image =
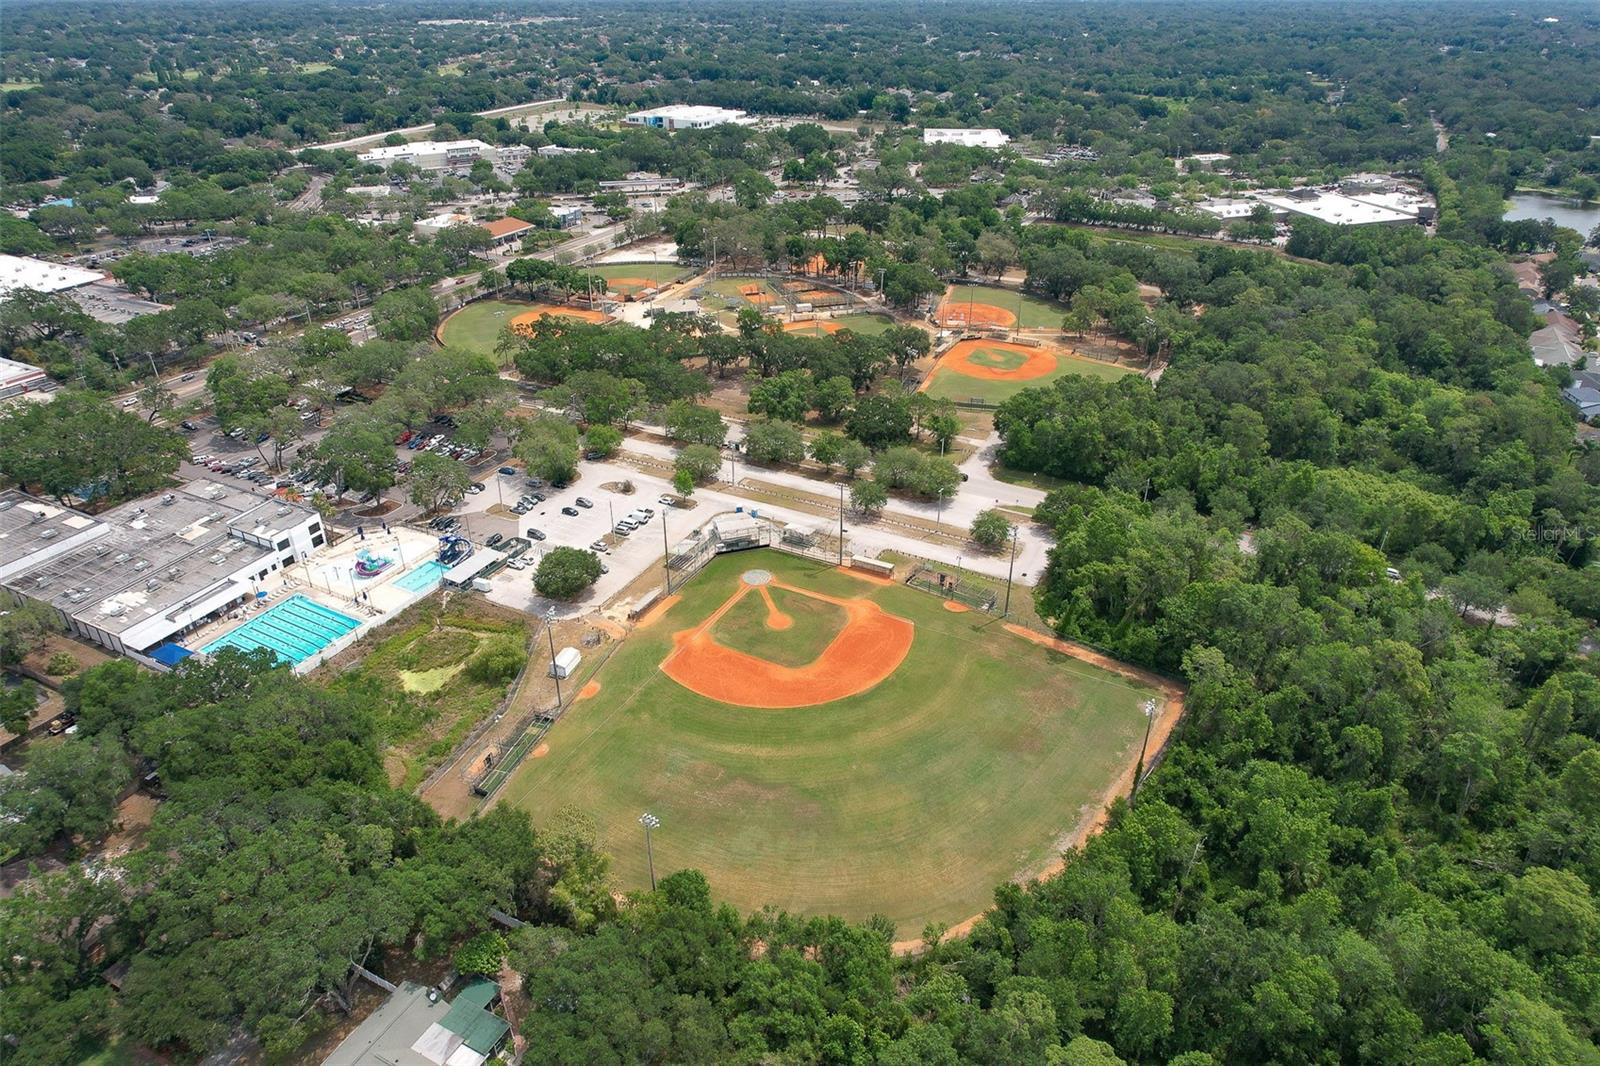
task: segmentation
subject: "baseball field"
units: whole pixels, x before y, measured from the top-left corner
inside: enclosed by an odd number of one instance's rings
[[[1146,726],[1142,702],[1157,696],[1163,717],[1175,705],[1151,678],[1086,663],[1010,631],[1000,620],[892,582],[766,550],[721,555],[643,619],[500,795],[544,824],[566,803],[593,814],[624,890],[649,884],[640,815],[647,810],[662,820],[653,837],[656,873],[691,867],[705,871],[719,896],[746,910],[770,903],[797,913],[835,913],[854,920],[881,913],[896,921],[902,939],[915,939],[926,922],[960,923],[989,906],[996,883],[1049,870],[1063,845],[1081,838],[1111,795],[1126,789]]]
[[[934,396],[958,401],[971,400],[999,403],[1025,388],[1043,386],[1061,377],[1073,374],[1113,380],[1134,372],[1126,367],[1080,355],[1059,344],[1028,345],[998,340],[973,339],[960,341],[940,356],[925,384],[925,391]]]
[[[610,264],[587,268],[587,272],[607,278],[608,290],[620,296],[631,297],[647,289],[653,289],[679,280],[689,275],[689,269],[673,263],[639,262],[640,263]]]
[[[945,328],[986,327],[1059,330],[1068,308],[1058,303],[1002,287],[967,284],[953,284],[948,287],[934,317]]]

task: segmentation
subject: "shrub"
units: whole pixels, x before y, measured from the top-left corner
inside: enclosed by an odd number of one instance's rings
[[[79,669],[79,664],[73,656],[65,652],[58,652],[51,656],[45,667],[47,673],[52,676],[62,676],[74,673]]]
[[[490,930],[479,934],[467,940],[456,951],[453,960],[455,969],[462,974],[493,976],[498,974],[504,962],[508,949],[507,941],[497,932]]]
[[[971,538],[984,549],[993,550],[1000,548],[1011,535],[1012,525],[998,510],[990,509],[977,514],[971,528]]]
[[[545,555],[536,572],[534,583],[539,593],[552,598],[566,600],[574,598],[594,583],[601,575],[601,564],[597,555],[590,551],[568,547],[557,547]]]
[[[468,662],[464,672],[469,680],[480,684],[489,685],[505,684],[514,678],[522,668],[526,658],[525,650],[513,639],[497,639],[478,651]]]

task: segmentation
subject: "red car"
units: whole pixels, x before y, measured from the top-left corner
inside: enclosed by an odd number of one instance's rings
[[[406,444],[414,435],[413,431],[409,430],[404,431],[395,442],[396,446]]]

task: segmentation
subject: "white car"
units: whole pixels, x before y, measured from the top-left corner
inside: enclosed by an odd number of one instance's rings
[[[675,497],[668,495],[661,495],[658,499],[658,503],[665,507],[671,508],[677,506],[677,501]]]
[[[122,401],[121,406],[126,409],[134,407],[137,403],[137,397],[128,397]]]

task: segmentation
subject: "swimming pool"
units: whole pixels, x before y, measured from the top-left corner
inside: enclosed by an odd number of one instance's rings
[[[436,560],[429,560],[414,567],[393,581],[395,585],[409,592],[422,592],[431,590],[439,584],[443,575],[449,568]]]
[[[247,651],[264,647],[291,664],[297,664],[313,656],[357,628],[362,623],[298,594],[282,602],[200,649],[203,654],[213,654],[228,647]]]

